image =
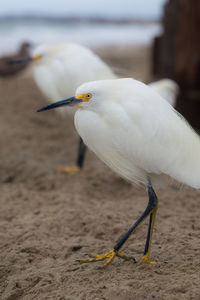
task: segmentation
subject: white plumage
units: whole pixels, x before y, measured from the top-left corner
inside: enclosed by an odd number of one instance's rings
[[[36,83],[48,101],[52,102],[59,99],[63,99],[75,93],[77,87],[83,83],[88,81],[104,79],[112,79],[116,78],[115,74],[112,71],[101,59],[88,48],[77,44],[67,43],[69,44],[51,45],[39,45],[34,51],[32,56],[35,61],[33,73]],[[86,148],[81,139],[80,138],[77,158],[75,167],[58,167],[58,170],[67,173],[75,173],[83,167],[86,149]],[[64,116],[67,114],[73,116],[76,108],[68,108],[62,108],[58,111]]]
[[[64,98],[69,97],[75,93],[77,87],[85,82],[106,79],[115,79],[116,75],[112,71],[101,59],[88,48],[77,44],[67,43],[69,44],[42,44],[35,48],[33,52],[33,57],[41,57],[36,59],[33,72],[35,81],[42,92],[48,100],[53,101]],[[174,106],[175,98],[178,91],[178,85],[173,80],[167,79],[164,79],[148,84],[155,90],[173,106]]]
[[[52,102],[59,99],[63,99],[69,97],[75,93],[77,87],[83,83],[88,81],[106,79],[114,79],[116,77],[110,68],[95,54],[88,48],[77,44],[67,43],[69,44],[60,44],[50,45],[46,44],[37,46],[33,53],[33,57],[41,57],[34,62],[34,78],[38,86],[47,99],[47,100]]]
[[[176,103],[176,98],[178,94],[179,90],[178,84],[174,81],[170,79],[164,78],[166,79],[161,79],[161,80],[150,83],[149,86],[153,88],[156,92],[166,100],[174,107],[175,107]]]
[[[77,89],[76,94],[84,94],[90,92],[93,96],[89,102],[81,104],[81,108],[75,113],[75,125],[78,132],[87,146],[101,159],[116,172],[132,182],[142,182],[146,184],[147,175],[167,175],[181,182],[196,188],[200,188],[200,178],[199,174],[200,164],[200,138],[191,128],[185,120],[173,109],[171,105],[146,85],[138,81],[131,79],[120,79],[116,80],[111,80],[86,83]]]
[[[142,222],[145,218],[149,216],[149,223],[144,253],[142,260],[144,263],[153,264],[157,263],[150,261],[150,252],[152,235],[156,213],[158,208],[158,200],[153,188],[152,184],[155,178],[171,177],[181,182],[189,185],[195,188],[200,188],[200,178],[199,174],[200,164],[200,138],[193,130],[179,113],[163,98],[150,87],[129,77],[128,79],[106,80],[85,83],[78,88],[74,97],[45,106],[38,111],[41,111],[65,105],[74,104],[79,105],[79,109],[75,112],[75,127],[86,145],[103,161],[113,170],[126,179],[134,183],[143,183],[147,188],[149,200],[148,204],[145,210],[138,219],[114,246],[112,250],[103,255],[99,255],[88,260],[83,260],[80,262],[93,262],[108,259],[104,266],[106,266],[112,261],[115,256],[121,257],[125,259],[129,259],[119,251],[129,237]]]

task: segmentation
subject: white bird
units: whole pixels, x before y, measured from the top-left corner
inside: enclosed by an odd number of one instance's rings
[[[42,44],[35,48],[31,56],[17,59],[13,61],[18,63],[26,61],[34,61],[33,70],[34,79],[37,85],[46,98],[50,102],[68,97],[74,94],[78,86],[85,82],[93,80],[110,79],[116,78],[115,74],[112,71],[97,55],[88,48],[77,44],[68,43],[64,44]],[[86,147],[80,138],[77,160],[77,166],[69,168],[63,167],[59,168],[59,170],[69,173],[74,173],[83,167],[84,159],[86,151]],[[69,113],[73,116],[75,111],[76,110],[68,108],[59,110],[63,117],[64,116]]]
[[[51,102],[61,99],[69,97],[75,93],[77,87],[83,83],[88,81],[92,81],[104,79],[116,79],[117,77],[107,65],[95,54],[88,48],[77,44],[68,43],[66,44],[41,44],[35,48],[31,56],[16,59],[11,62],[17,62],[17,63],[30,61],[34,62],[33,67],[33,76],[37,85],[47,100]],[[171,80],[165,79],[150,84],[154,89],[173,105],[175,100],[175,93],[177,89],[177,85]],[[76,166],[72,167],[58,167],[58,170],[72,174],[75,173],[83,167],[86,151],[86,147],[81,138],[80,138],[77,157]],[[63,109],[62,107],[59,111],[64,118],[66,114],[73,115],[75,110],[71,108]]]
[[[166,79],[161,79],[161,80],[150,83],[149,86],[151,87],[166,100],[174,107],[175,107],[176,103],[176,98],[179,92],[179,88],[177,83],[174,81],[170,79],[164,78]]]
[[[108,259],[104,266],[110,263],[115,256],[118,256],[126,259],[128,258],[119,252],[120,249],[131,234],[146,217],[149,216],[149,224],[144,254],[141,260],[145,263],[156,264],[150,261],[150,253],[151,241],[155,217],[158,206],[158,201],[152,185],[154,178],[164,175],[197,189],[200,189],[200,178],[199,174],[200,164],[200,138],[179,113],[164,99],[151,88],[144,84],[131,78],[126,79],[106,80],[85,83],[78,88],[74,97],[50,104],[38,110],[41,111],[66,105],[78,105],[78,109],[75,114],[75,127],[86,145],[103,161],[112,169],[124,178],[134,183],[143,183],[147,188],[149,200],[148,204],[144,212],[121,239],[117,243],[112,250],[104,255],[97,255],[95,258],[80,262],[91,262]]]

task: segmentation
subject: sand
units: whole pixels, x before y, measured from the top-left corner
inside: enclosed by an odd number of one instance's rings
[[[109,169],[91,152],[87,153],[85,169],[74,176],[58,173],[54,167],[58,165],[72,165],[76,154],[78,137],[70,119],[62,119],[53,111],[38,114],[34,111],[46,102],[30,76],[30,71],[15,77],[0,81],[0,193],[0,238],[1,242],[0,255],[0,300],[29,300],[34,299],[49,300],[91,300],[178,299],[200,299],[200,257],[199,253],[200,233],[199,213],[200,209],[200,192],[187,187],[180,190],[170,187],[156,191],[160,201],[152,243],[152,259],[162,263],[154,266],[141,264],[140,262],[144,247],[147,229],[147,221],[130,237],[121,251],[136,258],[137,264],[117,258],[105,269],[102,268],[102,262],[80,265],[76,260],[87,257],[90,253],[102,254],[110,250],[121,235],[127,230],[143,211],[147,202],[146,191],[133,186],[121,179]],[[132,76],[146,81],[150,80],[150,66],[149,62],[150,52],[148,48],[120,48],[98,49],[98,53],[109,63],[120,70],[126,76]]]

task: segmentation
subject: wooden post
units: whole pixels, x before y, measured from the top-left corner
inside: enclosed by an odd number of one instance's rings
[[[194,127],[200,128],[200,0],[169,0],[165,6],[164,10],[164,14],[162,22],[163,26],[163,35],[160,37],[155,39],[153,50],[153,75],[157,78],[163,78],[167,77],[175,80],[180,87],[180,94],[177,100],[176,110],[179,110]]]

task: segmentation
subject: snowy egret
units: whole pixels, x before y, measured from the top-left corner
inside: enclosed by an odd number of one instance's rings
[[[177,83],[174,81],[170,79],[164,78],[166,79],[161,79],[161,80],[150,83],[149,86],[151,87],[166,100],[174,107],[175,107],[176,103],[176,98],[179,92],[179,88]]]
[[[170,177],[178,181],[198,189],[200,188],[199,166],[200,160],[200,138],[179,113],[163,98],[151,88],[140,82],[130,78],[125,79],[105,80],[85,83],[78,88],[74,97],[47,105],[37,111],[41,111],[58,107],[65,105],[76,105],[80,108],[75,112],[75,127],[86,145],[103,161],[112,169],[126,179],[134,183],[141,183],[145,185],[147,189],[149,200],[146,209],[136,222],[132,225],[125,235],[117,242],[113,249],[104,255],[98,255],[94,258],[80,262],[93,262],[108,259],[104,266],[108,265],[113,259],[116,256],[127,258],[119,251],[129,237],[143,221],[149,215],[149,223],[145,248],[142,259],[143,263],[156,264],[150,260],[150,254],[151,242],[155,218],[158,206],[158,200],[153,188],[153,183],[158,178],[164,179]]]
[[[53,101],[68,97],[74,94],[78,86],[85,82],[93,80],[110,79],[116,78],[115,74],[112,71],[101,59],[88,48],[77,44],[65,43],[67,44],[44,44],[37,46],[34,50],[32,55],[28,57],[15,59],[13,62],[17,63],[31,61],[35,62],[33,68],[33,73],[35,81],[37,85],[48,101]],[[65,172],[73,174],[82,168],[83,166],[86,148],[82,140],[80,138],[76,166],[72,167],[60,167],[59,170]],[[59,110],[63,117],[66,113],[70,113],[74,114],[75,110],[70,108]]]

